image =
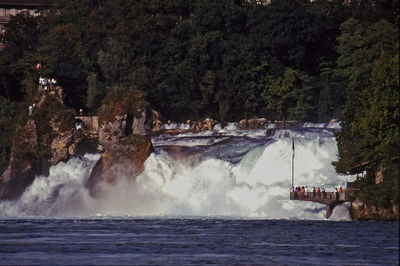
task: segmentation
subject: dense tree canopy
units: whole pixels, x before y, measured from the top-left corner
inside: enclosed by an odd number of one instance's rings
[[[362,23],[358,20],[352,18],[341,25],[341,33],[338,39],[339,43],[338,48],[340,55],[337,61],[337,73],[346,80],[346,105],[342,115],[342,129],[337,136],[339,152],[339,160],[334,163],[338,172],[346,174],[354,171],[354,166],[365,163],[368,171],[367,179],[362,180],[367,189],[373,183],[376,173],[383,172],[385,177],[384,182],[373,190],[367,190],[366,197],[375,197],[381,199],[384,194],[386,200],[381,200],[380,205],[388,206],[392,203],[398,203],[399,167],[400,133],[399,51],[399,32],[398,25],[394,25],[383,19],[371,25]]]

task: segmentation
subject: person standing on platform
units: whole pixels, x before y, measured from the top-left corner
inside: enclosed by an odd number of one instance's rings
[[[335,193],[334,191],[335,196],[335,200],[339,200],[339,194],[337,188],[335,188]]]

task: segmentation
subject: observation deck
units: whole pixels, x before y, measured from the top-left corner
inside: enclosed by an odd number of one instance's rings
[[[336,192],[303,192],[305,193],[299,192],[290,192],[290,200],[307,201],[315,202],[326,205],[326,218],[330,218],[332,214],[333,210],[336,206],[345,202],[350,202],[352,201],[350,196],[356,193],[359,189],[354,187],[352,182],[347,182],[347,188],[342,192],[334,193]]]

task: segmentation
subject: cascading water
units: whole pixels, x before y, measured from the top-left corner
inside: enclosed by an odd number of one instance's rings
[[[328,191],[338,186],[345,186],[346,181],[352,181],[354,177],[346,177],[337,175],[331,163],[336,157],[337,149],[335,140],[331,129],[337,129],[338,125],[319,126],[306,125],[301,129],[292,131],[283,129],[275,131],[275,135],[268,137],[265,130],[238,130],[234,123],[223,129],[218,125],[215,130],[196,133],[184,133],[172,135],[164,135],[152,138],[155,151],[145,162],[145,170],[134,181],[122,177],[116,185],[103,185],[103,194],[97,198],[91,198],[84,185],[99,155],[87,155],[81,158],[77,157],[51,168],[49,177],[37,177],[19,200],[0,203],[0,217],[16,217],[37,216],[52,217],[131,216],[136,217],[151,216],[186,217],[191,216],[283,219],[325,219],[325,206],[317,203],[290,201],[292,148],[291,137],[295,136],[295,185],[306,185],[310,187],[323,187]],[[350,219],[347,205],[336,207],[331,219]],[[124,175],[122,166],[120,176]]]

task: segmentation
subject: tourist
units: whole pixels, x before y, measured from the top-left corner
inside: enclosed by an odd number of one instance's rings
[[[45,76],[42,81],[42,88],[43,86],[46,93],[48,90],[48,80]]]
[[[334,195],[335,195],[335,199],[338,200],[339,200],[339,194],[337,188],[335,188]]]
[[[321,192],[319,187],[317,190],[317,198],[319,198],[320,200],[321,196]]]
[[[339,188],[339,193],[342,193],[343,191],[342,187]]]
[[[79,112],[80,116],[83,116],[83,109],[80,109]]]
[[[322,188],[322,198],[326,198],[326,193],[324,188]]]
[[[316,191],[315,187],[313,187],[312,196],[314,198],[316,198]]]
[[[30,104],[28,108],[29,115],[32,115],[33,109],[33,108]]]

